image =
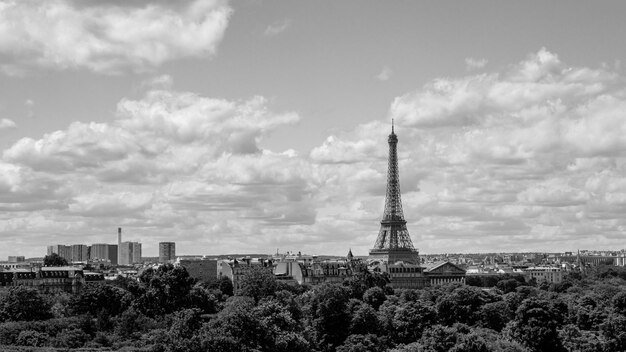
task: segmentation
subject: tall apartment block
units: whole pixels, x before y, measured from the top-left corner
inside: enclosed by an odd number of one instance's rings
[[[176,258],[175,247],[175,243],[173,242],[159,242],[159,262],[162,263],[167,263],[172,262],[177,259]]]
[[[130,265],[136,263],[141,263],[141,259],[142,251],[141,243],[137,242],[131,242],[127,241],[125,242],[121,242],[118,248],[119,248],[120,258],[119,256],[118,261],[119,265]]]
[[[93,244],[90,249],[89,256],[90,261],[109,261],[113,265],[118,265],[118,259],[117,255],[118,249],[118,245],[104,244]]]
[[[89,257],[89,248],[87,245],[81,244],[74,244],[70,246],[71,250],[71,258],[70,262],[84,262],[88,261]]]
[[[51,245],[47,247],[47,255],[50,255],[54,253],[65,259],[69,262],[73,261],[72,260],[72,254],[71,247],[66,245],[58,244],[56,245]]]

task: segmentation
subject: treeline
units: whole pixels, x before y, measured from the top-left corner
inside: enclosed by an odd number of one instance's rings
[[[187,351],[296,351],[345,352],[390,351],[394,352],[451,351],[479,352],[488,351],[593,351],[626,351],[626,269],[600,266],[589,273],[570,273],[560,285],[530,285],[519,277],[501,277],[488,288],[479,287],[483,282],[469,282],[478,286],[456,284],[416,290],[392,290],[384,276],[365,272],[337,284],[324,284],[310,287],[290,285],[275,279],[271,273],[263,269],[252,270],[242,279],[240,291],[234,297],[232,283],[224,278],[207,282],[194,282],[183,268],[168,265],[144,271],[137,280],[119,279],[111,284],[87,285],[78,295],[42,294],[31,288],[14,286],[0,302],[0,349],[8,351],[42,351],[46,350],[178,352]]]

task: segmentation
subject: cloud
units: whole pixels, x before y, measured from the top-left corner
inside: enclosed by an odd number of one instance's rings
[[[143,81],[140,86],[149,90],[159,89],[164,90],[170,90],[173,85],[173,78],[169,75],[163,74]]]
[[[2,69],[6,74],[20,75],[33,68],[56,69],[85,69],[99,73],[116,73],[124,70],[145,71],[172,60],[189,57],[205,57],[214,54],[227,26],[232,10],[225,2],[217,0],[198,0],[186,2],[150,2],[141,0],[130,2],[78,2],[67,0],[36,1],[35,0],[3,2],[0,6],[0,52],[5,58]]]
[[[118,104],[117,118],[111,123],[72,123],[65,129],[47,134],[38,139],[24,137],[2,153],[0,168],[0,210],[14,215],[3,222],[0,217],[0,234],[16,233],[16,228],[27,236],[58,229],[61,234],[55,242],[77,242],[71,237],[90,228],[113,229],[118,226],[128,228],[137,241],[145,239],[148,251],[154,238],[195,238],[200,240],[209,233],[233,236],[221,244],[221,251],[229,251],[240,241],[237,236],[258,234],[261,227],[272,233],[274,228],[286,228],[315,223],[316,213],[312,199],[319,181],[310,165],[292,151],[276,152],[261,149],[258,144],[277,128],[297,122],[300,117],[293,113],[276,113],[271,111],[265,98],[258,96],[245,100],[233,101],[204,97],[191,93],[166,90],[152,90],[139,100],[123,99]],[[229,220],[215,230],[210,227],[225,219]],[[66,225],[47,227],[50,221]]]
[[[389,67],[385,66],[384,66],[379,74],[376,75],[375,78],[380,81],[386,81],[390,79],[393,72]]]
[[[283,32],[288,29],[291,25],[293,21],[290,19],[285,19],[275,22],[267,27],[264,32],[264,35],[269,37],[277,35]]]
[[[116,227],[123,226],[128,239],[143,241],[146,253],[154,253],[159,240],[175,240],[182,253],[273,252],[276,248],[322,254],[342,254],[349,248],[364,256],[377,238],[386,190],[389,120],[395,118],[403,209],[414,244],[422,253],[456,252],[572,250],[578,248],[619,249],[626,224],[626,122],[622,113],[626,108],[625,78],[608,67],[571,67],[550,51],[542,49],[502,69],[457,77],[439,78],[394,99],[385,120],[371,121],[327,137],[307,154],[263,149],[261,143],[279,129],[298,122],[302,117],[292,112],[273,112],[270,101],[260,96],[228,101],[170,89],[167,85],[147,91],[141,99],[121,99],[111,123],[73,123],[64,129],[35,138],[23,138],[2,153],[0,168],[0,235],[16,236],[43,252],[43,242],[71,243],[89,233],[101,243],[109,228],[114,242]]]
[[[469,57],[465,59],[466,69],[469,71],[477,69],[480,69],[485,67],[488,61],[485,59],[477,59]]]
[[[558,55],[545,49],[541,49],[522,60],[501,70],[457,77],[435,79],[422,87],[394,99],[387,118],[395,118],[399,140],[400,175],[405,214],[416,246],[427,252],[457,251],[534,250],[589,248],[618,248],[621,244],[611,238],[626,227],[626,192],[620,175],[626,171],[626,122],[622,113],[626,108],[626,86],[623,78],[609,67],[573,67],[561,61]],[[325,169],[335,165],[335,178],[322,193],[349,195],[328,196],[332,201],[347,206],[349,198],[376,202],[376,197],[357,187],[351,188],[351,176],[364,169],[386,170],[385,159],[372,156],[386,153],[384,138],[391,126],[383,122],[363,124],[354,130],[330,137],[311,152],[311,159]],[[364,219],[379,217],[383,206],[380,202],[359,215]],[[370,244],[364,239],[352,247],[365,251]],[[322,210],[317,211],[337,221],[345,215],[335,217]],[[382,182],[380,178],[370,177],[368,182]]]
[[[17,127],[17,125],[14,121],[10,119],[3,118],[1,119],[0,120],[0,131],[6,129],[12,129]]]

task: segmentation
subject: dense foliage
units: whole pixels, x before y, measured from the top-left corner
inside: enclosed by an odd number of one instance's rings
[[[417,290],[392,290],[384,276],[364,272],[341,283],[310,286],[293,286],[277,280],[264,269],[252,270],[242,279],[239,291],[234,295],[231,280],[222,278],[207,282],[194,282],[183,268],[168,265],[146,270],[135,280],[121,278],[112,283],[88,285],[78,294],[44,294],[31,287],[11,287],[0,300],[0,349],[8,351],[118,351],[174,352],[183,351],[317,351],[321,352],[384,351],[402,352],[423,351],[504,351],[508,352],[561,351],[602,352],[626,350],[626,268],[598,267],[588,272],[568,274],[564,283],[531,285],[519,277],[503,277],[492,282],[488,289],[482,281],[469,282],[478,286],[453,284]]]

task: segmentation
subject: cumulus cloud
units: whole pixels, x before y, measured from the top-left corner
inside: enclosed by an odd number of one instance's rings
[[[122,226],[131,228],[138,240],[143,236],[178,236],[201,238],[206,235],[207,226],[229,218],[221,229],[234,236],[253,235],[263,226],[267,229],[312,224],[317,216],[311,199],[315,191],[316,178],[308,163],[291,151],[275,152],[261,149],[258,144],[273,130],[298,121],[299,116],[294,113],[276,113],[271,111],[265,98],[258,96],[238,101],[209,98],[186,92],[152,90],[139,100],[122,99],[118,105],[117,119],[111,123],[73,123],[65,129],[47,134],[38,139],[23,138],[4,151],[0,165],[0,209],[13,213],[14,219],[24,217],[25,232],[39,231],[39,224],[32,223],[35,213],[65,224],[73,229],[67,233],[67,238],[87,226],[108,227]],[[0,234],[15,229],[15,221],[0,222]],[[227,252],[238,240],[234,237],[222,245]]]
[[[388,66],[384,66],[379,74],[376,75],[375,78],[380,81],[386,81],[390,79],[392,75],[393,72]]]
[[[501,70],[450,78],[439,78],[392,101],[387,119],[363,124],[328,137],[302,157],[291,150],[275,151],[260,148],[272,132],[301,119],[296,113],[272,111],[270,103],[263,97],[235,100],[218,99],[160,88],[151,90],[139,99],[121,99],[112,123],[73,123],[65,129],[36,138],[23,138],[5,151],[0,162],[0,234],[35,236],[53,232],[59,241],[100,229],[128,228],[129,239],[143,240],[148,253],[157,241],[176,238],[181,251],[189,253],[263,252],[276,249],[339,254],[351,247],[355,253],[366,254],[376,238],[384,203],[390,118],[396,121],[401,186],[404,211],[414,244],[422,253],[483,251],[568,250],[579,248],[619,248],[626,224],[626,122],[622,112],[626,110],[626,86],[622,76],[608,67],[572,67],[545,48]]]
[[[279,21],[278,21],[271,24],[271,25],[267,26],[264,32],[264,35],[269,37],[277,35],[283,32],[288,29],[291,25],[293,20],[289,19],[284,19]]]
[[[624,79],[609,67],[572,67],[561,60],[557,54],[543,49],[502,70],[452,78],[437,78],[417,90],[395,98],[388,114],[396,120],[396,132],[399,136],[400,170],[405,212],[416,246],[428,251],[535,250],[589,248],[618,248],[613,236],[626,226],[624,183],[619,175],[626,171],[626,120],[623,115],[626,101]],[[339,163],[349,169],[336,175],[337,190],[350,190],[350,176],[365,167],[385,171],[385,161],[372,158],[373,151],[384,143],[385,124],[369,123],[342,135],[334,135],[312,151],[311,159],[324,167]],[[372,207],[363,217],[374,217],[383,210]],[[368,198],[364,191],[356,191],[351,196]]]
[[[2,69],[7,74],[19,75],[34,67],[58,69],[85,69],[100,73],[112,73],[127,69],[140,71],[161,65],[165,62],[186,57],[204,57],[214,54],[227,26],[232,9],[223,0],[198,0],[182,2],[151,2],[142,0],[130,2],[79,2],[67,0],[43,1],[27,0],[22,1],[6,1],[0,4],[0,53],[6,57]]]
[[[17,125],[13,120],[5,118],[1,118],[3,119],[0,119],[0,131],[5,129],[9,129],[16,128],[17,126]]]
[[[488,61],[485,59],[478,59],[469,57],[465,59],[466,68],[468,71],[478,69],[485,67]]]

